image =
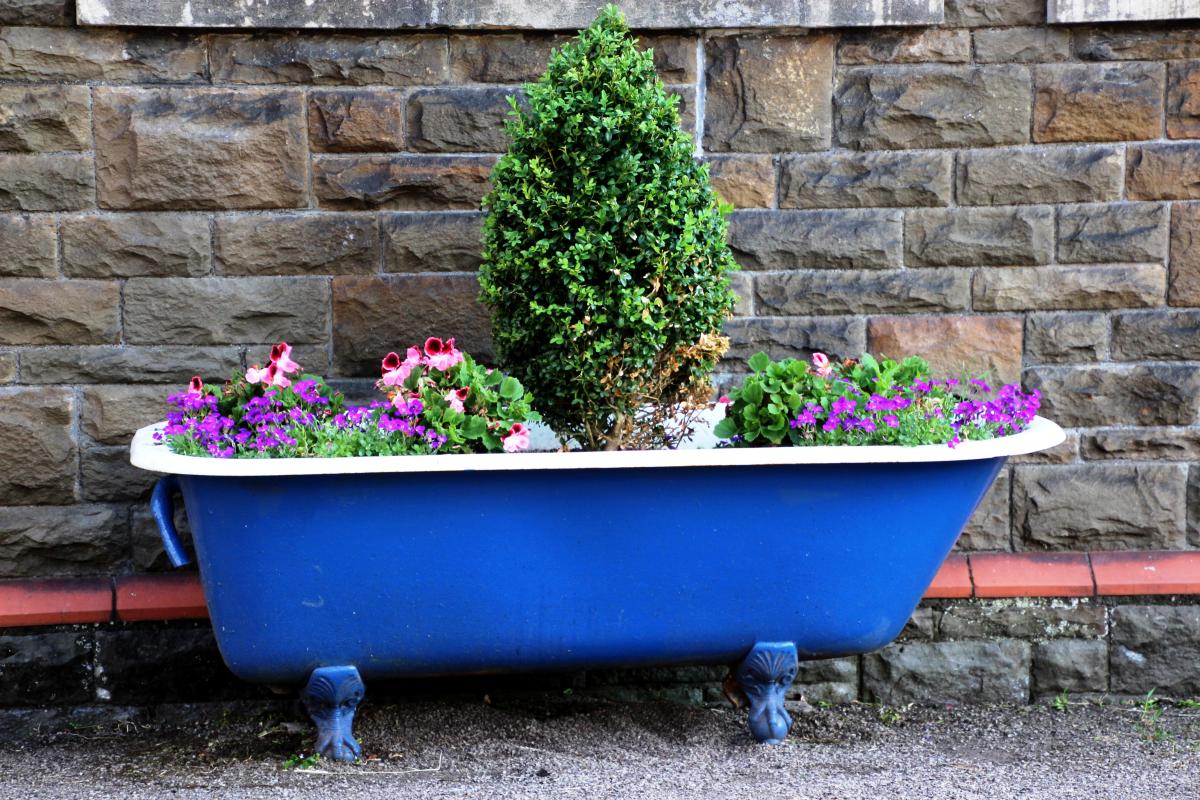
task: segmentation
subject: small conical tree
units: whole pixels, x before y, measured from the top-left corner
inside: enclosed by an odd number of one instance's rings
[[[525,107],[512,100],[511,147],[494,169],[483,243],[482,300],[492,310],[495,341],[502,363],[538,399],[543,418],[561,435],[591,449],[670,446],[687,430],[688,414],[711,397],[710,373],[729,343],[719,332],[735,301],[726,273],[737,268],[726,242],[726,211],[713,194],[706,166],[694,160],[692,140],[680,128],[676,97],[668,95],[654,70],[652,53],[639,51],[620,12],[611,5],[575,40],[552,54],[547,71],[537,83],[527,86]]]

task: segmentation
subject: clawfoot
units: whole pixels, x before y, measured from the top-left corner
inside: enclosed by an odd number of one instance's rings
[[[357,669],[353,666],[320,667],[313,671],[308,682],[301,693],[301,699],[308,713],[315,723],[318,731],[316,751],[320,756],[351,763],[361,755],[361,747],[353,735],[352,727],[356,710],[365,693],[365,688]]]
[[[792,721],[784,706],[785,693],[796,677],[798,663],[797,650],[792,642],[758,642],[736,669],[736,677],[749,702],[749,728],[752,735],[759,743],[777,744],[783,741],[791,728]]]

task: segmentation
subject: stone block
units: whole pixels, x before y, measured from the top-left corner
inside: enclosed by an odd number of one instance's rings
[[[1162,266],[1155,264],[1132,264],[1071,267],[1015,268],[984,269],[977,274],[973,291],[974,308],[978,311],[1079,310],[1150,307],[1162,304],[1166,289],[1166,272]]]
[[[1119,200],[1124,182],[1122,152],[1114,147],[1095,147],[1091,148],[1028,148],[973,150],[959,154],[957,181],[957,198],[962,205],[1007,205],[1041,203],[1062,203]]]
[[[24,350],[22,358],[22,381],[32,384],[55,384],[72,383],[95,384],[123,382],[170,383],[183,386],[194,374],[210,381],[223,382],[229,378],[232,369],[242,366],[243,352],[241,347],[217,347],[137,346],[107,347],[78,347],[39,348]]]
[[[1024,344],[1026,359],[1032,364],[1074,363],[1100,361],[1106,357],[1109,326],[1108,319],[1103,313],[1043,313],[1027,315],[1025,319]]]
[[[69,0],[0,0],[0,25],[53,26],[69,25],[73,20],[70,15],[72,4]]]
[[[822,352],[834,357],[856,357],[866,350],[865,321],[856,317],[811,317],[807,318],[767,318],[737,319],[726,322],[725,332],[731,340],[731,346],[724,359],[731,370],[748,371],[747,360],[759,351],[766,352],[772,359],[795,358],[807,360],[813,352]]]
[[[992,383],[1014,383],[1020,381],[1022,353],[1022,320],[1016,317],[949,316],[929,317],[873,317],[868,326],[868,348],[871,352],[898,358],[915,355],[925,358],[937,374],[959,376],[965,373],[987,376]]]
[[[1160,695],[1190,698],[1200,694],[1200,606],[1126,605],[1113,608],[1110,658],[1111,690],[1119,693],[1144,694],[1153,688]]]
[[[0,345],[48,345],[117,343],[119,339],[120,319],[120,288],[116,283],[97,281],[48,281],[28,279],[0,280]]]
[[[97,631],[95,640],[96,692],[99,699],[118,704],[143,704],[159,702],[165,697],[184,702],[211,702],[216,700],[255,696],[259,690],[253,685],[237,680],[223,663],[210,628],[205,627],[131,628]]]
[[[390,351],[402,352],[405,348],[422,342],[429,336],[456,337],[458,347],[479,360],[489,363],[494,357],[489,315],[478,300],[479,288],[475,276],[451,275],[405,275],[381,277],[338,277],[333,280],[333,312],[334,364],[339,375],[378,377],[382,356]]]
[[[495,33],[452,35],[449,40],[450,79],[454,83],[518,83],[535,81],[545,71],[552,50],[565,44],[570,38],[566,35],[537,32],[504,31]],[[678,79],[685,82],[694,79],[694,68],[691,77]]]
[[[1127,150],[1126,161],[1126,187],[1128,199],[1136,200],[1183,200],[1200,199],[1200,142],[1174,142],[1138,144],[1130,145]]]
[[[731,214],[729,240],[731,248],[742,266],[749,269],[791,269],[800,268],[861,269],[896,267],[901,264],[902,214],[899,210],[845,210],[763,212],[753,211]]]
[[[997,26],[1003,27],[1025,25],[1039,25],[1046,22],[1046,3],[1042,0],[944,0],[944,25],[951,26],[978,28],[982,27]]]
[[[1015,468],[1013,488],[1014,521],[1016,541],[1022,549],[1061,550],[1171,549],[1182,547],[1185,541],[1185,507],[1186,473],[1183,466],[1163,464],[1081,464],[1062,466],[1023,465]]]
[[[356,86],[380,85],[405,87],[444,83],[448,73],[448,51],[446,38],[440,35],[358,36],[351,34],[319,34],[303,33],[232,34],[212,36],[210,58],[213,81],[218,83],[335,85]]]
[[[99,200],[102,207],[129,210],[168,209],[249,209],[306,206],[307,159],[303,98],[296,93],[269,89],[137,89],[101,87],[96,90],[93,109],[96,137],[96,164]]]
[[[173,344],[267,343],[286,341],[294,344],[326,341],[329,321],[329,287],[325,278],[208,278],[192,279],[170,278],[133,278],[127,282],[124,294],[125,337],[128,342],[138,344],[169,342]]]
[[[9,27],[0,29],[0,80],[11,81],[74,83],[88,81],[143,83],[200,83],[206,81],[206,50],[202,38],[181,36],[162,32],[52,27]]]
[[[1130,64],[1108,65],[1073,64],[1040,66],[1034,69],[1035,99],[1034,103],[1033,140],[1037,142],[1111,141],[1154,139],[1161,135],[1162,128],[1165,69],[1162,64]]]
[[[1054,230],[1053,212],[1051,208],[1015,206],[998,208],[970,208],[920,209],[907,212],[905,219],[905,263],[910,266],[1032,265],[1049,263],[1052,257]]]
[[[1036,367],[1026,370],[1026,385],[1042,392],[1042,414],[1066,427],[1092,427],[1112,425],[1193,425],[1200,410],[1200,367],[1190,365],[1153,364],[1137,366],[1122,366]]]
[[[504,127],[510,113],[509,97],[515,95],[512,89],[485,87],[448,87],[419,90],[410,95],[406,105],[406,117],[410,150],[429,152],[503,152],[510,143]]]
[[[1168,234],[1168,214],[1166,205],[1150,203],[1122,203],[1111,205],[1066,206],[1058,208],[1058,261],[1065,263],[1092,263],[1147,262],[1164,261],[1167,257]]]
[[[776,167],[773,157],[762,155],[715,155],[706,157],[713,189],[719,197],[736,208],[772,208],[776,201]]]
[[[1192,310],[1161,310],[1141,312],[1114,314],[1111,345],[1114,358],[1133,361],[1142,360],[1200,360],[1200,309]]]
[[[990,146],[1028,142],[1028,116],[1031,99],[1029,75],[1025,67],[998,65],[982,67],[859,68],[845,72],[836,90],[834,122],[838,144],[860,150]]]
[[[1029,643],[1011,640],[970,642],[909,642],[890,645],[879,651],[864,656],[862,662],[864,693],[869,700],[891,705],[911,703],[1025,703],[1029,700],[1031,649]]]
[[[827,35],[741,35],[710,39],[706,43],[706,104],[704,146],[707,151],[774,152],[819,150],[829,146],[831,139],[831,103],[830,96],[834,59],[834,38]]]
[[[1081,436],[1080,446],[1083,457],[1090,460],[1193,461],[1200,461],[1200,428],[1147,428],[1139,427],[1102,429],[1090,431]]]
[[[91,699],[92,649],[90,638],[87,634],[68,631],[14,635],[0,635],[0,706],[17,706],[32,707],[85,703]]]
[[[1176,306],[1200,306],[1200,203],[1177,203],[1172,205],[1170,231],[1170,260],[1168,298],[1170,304]]]
[[[166,400],[168,394],[174,393],[170,388],[156,385],[115,384],[109,385],[86,386],[81,393],[80,420],[80,430],[94,442],[104,445],[128,445],[134,433],[142,427],[162,420],[168,408]]]
[[[1010,479],[1008,470],[1004,470],[1000,473],[967,523],[956,545],[959,551],[1011,551]]]
[[[1080,600],[1037,600],[1024,598],[959,603],[946,608],[939,625],[939,635],[949,639],[979,639],[1012,638],[1043,641],[1058,639],[1103,638],[1107,631],[1106,608],[1102,605]]]
[[[313,160],[314,191],[321,207],[335,209],[436,210],[478,210],[482,199],[489,189],[489,179],[496,158],[489,156],[473,156],[402,155],[398,156],[326,156]]]
[[[1081,640],[1063,639],[1035,644],[1033,648],[1032,674],[1033,690],[1035,695],[1057,694],[1062,692],[1083,693],[1108,691],[1108,644],[1102,640]]]
[[[851,33],[841,39],[838,45],[837,57],[840,64],[857,65],[942,62],[951,63],[964,63],[970,61],[971,47],[969,31],[940,28],[923,28],[921,29],[888,31],[872,30]]]
[[[1075,54],[1082,60],[1101,61],[1133,60],[1138,61],[1162,61],[1200,58],[1200,32],[1193,26],[1156,26],[1148,27],[1125,25],[1113,25],[1079,30],[1074,37]]]
[[[0,219],[0,277],[31,278],[52,278],[57,276],[57,233],[53,218],[42,216],[33,217],[26,215],[2,215]]]
[[[1069,30],[1045,27],[1018,27],[1014,28],[992,28],[976,30],[973,35],[974,48],[976,61],[980,63],[1047,63],[1067,61],[1071,59],[1071,39]]]
[[[1190,548],[1200,548],[1200,467],[1192,466],[1189,470],[1189,479],[1187,491],[1187,541]]]
[[[209,223],[205,217],[169,214],[139,214],[135,215],[94,215],[65,217],[62,222],[63,271],[69,276],[83,278],[119,278],[139,276],[197,276],[207,274],[211,268]]]
[[[404,213],[384,215],[381,219],[383,233],[385,268],[388,272],[475,272],[481,261],[482,214],[469,212],[441,212],[437,213]]]
[[[729,274],[730,285],[737,297],[733,311],[734,317],[746,317],[753,316],[753,275],[749,273],[739,272]]]
[[[8,352],[10,353],[0,353],[0,384],[7,384],[15,381],[18,373],[18,361],[16,353]]]
[[[89,502],[146,501],[161,474],[146,471],[131,465],[129,458],[129,443],[110,447],[86,447],[80,451],[80,486],[82,499]]]
[[[218,217],[215,222],[214,244],[217,269],[222,275],[313,275],[374,273],[379,267],[379,245],[376,220],[366,215],[286,214],[277,216],[246,216]]]
[[[829,208],[875,206],[946,206],[952,201],[953,154],[949,153],[903,151],[862,153],[836,152],[784,156],[781,162],[780,206],[784,208]]]
[[[970,273],[962,270],[941,269],[934,270],[804,272],[776,273],[759,276],[756,282],[756,307],[763,316],[795,316],[832,314],[909,313],[953,312],[966,310],[970,299]]]
[[[66,506],[16,506],[0,507],[0,578],[40,577],[105,574],[121,567],[128,558],[129,545],[126,513],[114,507],[97,505],[70,505]],[[27,462],[17,462],[16,469],[26,469],[36,466]],[[4,494],[4,484],[0,482],[0,495]],[[5,502],[19,502],[5,498]]]
[[[132,556],[132,566],[136,572],[170,572],[174,570],[164,550],[157,523],[149,509],[148,504],[137,504],[131,509],[130,533]],[[176,504],[174,521],[184,547],[189,552],[195,552],[185,509],[181,504]]]
[[[74,402],[69,389],[51,388],[0,388],[0,462],[6,466],[0,473],[0,503],[19,505],[69,503],[74,500],[77,452],[73,430]],[[13,529],[14,521],[10,517],[7,526],[0,523],[0,542],[10,539],[1,531]],[[4,546],[0,543],[0,578],[5,568]],[[9,556],[19,560],[19,552],[10,552]]]
[[[308,98],[308,125],[310,146],[314,152],[386,152],[402,150],[404,146],[403,96],[395,90],[360,89],[333,91],[312,91]]]
[[[0,211],[70,211],[93,207],[95,202],[95,183],[91,156],[86,155],[68,154],[0,154]]]
[[[90,114],[90,96],[87,86],[0,86],[0,151],[42,152],[46,151],[87,150],[91,147]]]
[[[1167,136],[1174,139],[1200,138],[1200,60],[1185,62],[1168,63],[1167,80],[1166,113],[1166,128]]]

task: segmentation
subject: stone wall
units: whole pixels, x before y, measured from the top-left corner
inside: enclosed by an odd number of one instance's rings
[[[982,367],[1045,392],[1046,413],[1070,429],[1066,445],[1005,471],[960,542],[968,550],[1200,549],[1200,298],[1200,81],[1200,23],[1047,26],[1045,0],[947,0],[943,25],[900,29],[654,31],[644,37],[723,196],[736,205],[730,239],[742,265],[729,375],[757,350],[787,355],[920,352],[941,368]],[[133,429],[162,417],[164,396],[196,373],[219,380],[286,338],[303,365],[360,390],[385,351],[443,332],[487,359],[492,352],[487,317],[475,301],[480,199],[503,139],[504,98],[539,73],[561,34],[526,31],[250,32],[77,27],[65,0],[0,0],[0,578],[124,573],[165,568],[144,501],[154,477],[128,467],[126,447]],[[1023,644],[1013,650],[1023,665],[1042,650]],[[872,670],[894,669],[884,656],[871,656]]]

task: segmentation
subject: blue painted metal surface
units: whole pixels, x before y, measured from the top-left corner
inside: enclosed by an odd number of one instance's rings
[[[155,485],[150,500],[151,511],[159,529],[165,552],[172,565],[177,568],[192,563],[174,524],[174,495],[180,490],[179,481],[175,476],[168,476],[159,480]]]
[[[735,674],[749,702],[748,726],[752,735],[759,743],[778,744],[784,740],[792,725],[792,720],[785,708],[785,693],[797,676],[798,656],[794,642],[761,642],[756,644],[738,667]]]
[[[344,762],[352,762],[361,755],[362,749],[352,732],[354,717],[358,706],[364,696],[365,688],[357,669],[352,666],[322,667],[314,670],[301,693],[301,700],[318,730],[316,753],[322,756]]]
[[[892,640],[902,628],[1005,459],[937,463],[519,471],[234,478],[179,476],[218,644],[231,671],[249,681],[302,684],[315,668],[354,665],[364,678],[653,664],[736,663],[759,642],[793,642],[800,660],[872,651]],[[159,523],[171,520],[169,509],[160,503]],[[164,540],[175,546],[171,527],[163,526]]]

